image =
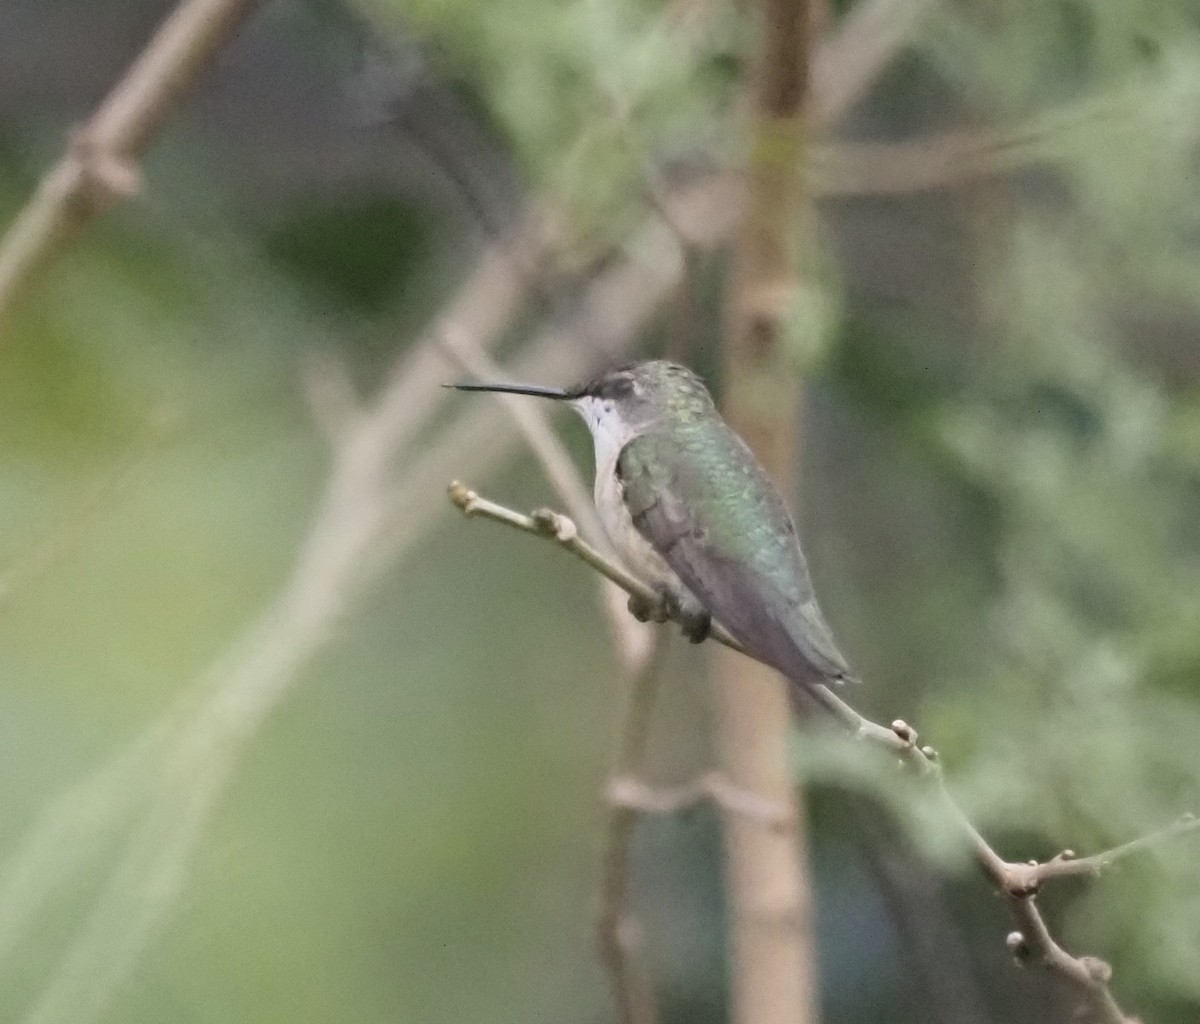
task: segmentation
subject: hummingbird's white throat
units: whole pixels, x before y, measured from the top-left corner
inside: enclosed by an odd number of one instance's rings
[[[623,416],[612,399],[584,396],[570,402],[586,422],[593,436],[595,449],[595,473],[594,498],[597,512],[605,532],[627,568],[652,585],[666,580],[679,591],[685,590],[683,584],[636,528],[624,499],[624,488],[617,470],[617,462],[622,449],[641,432],[638,426]]]
[[[594,439],[596,468],[598,475],[602,469],[614,469],[616,460],[621,450],[635,435],[632,425],[618,412],[615,401],[608,399],[602,399],[592,396],[583,396],[570,402],[588,425]]]

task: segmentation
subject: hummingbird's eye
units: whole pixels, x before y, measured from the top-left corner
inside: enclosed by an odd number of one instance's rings
[[[607,382],[605,389],[605,397],[618,400],[629,398],[637,392],[632,378],[622,376],[613,378]]]

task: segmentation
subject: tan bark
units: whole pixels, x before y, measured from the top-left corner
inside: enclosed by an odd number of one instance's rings
[[[750,138],[745,210],[735,245],[733,280],[728,303],[724,369],[726,418],[755,451],[784,494],[790,492],[794,474],[799,389],[787,360],[785,327],[806,260],[797,250],[797,239],[806,238],[800,176],[810,45],[810,9],[805,0],[758,0],[758,54],[746,101]],[[734,1024],[811,1024],[819,1018],[811,888],[799,795],[790,774],[787,744],[791,709],[775,672],[725,650],[717,652],[715,694],[718,758],[731,784],[791,808],[789,826],[726,811],[724,821]]]

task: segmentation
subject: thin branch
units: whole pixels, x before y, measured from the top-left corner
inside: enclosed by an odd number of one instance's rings
[[[816,141],[806,171],[807,186],[822,197],[904,194],[960,186],[982,178],[1008,174],[1039,165],[1052,165],[1070,153],[1073,140],[1117,123],[1130,122],[1145,116],[1146,102],[1137,89],[1116,91],[1095,97],[1052,105],[1016,124],[956,128],[907,139],[885,141],[841,139]]]
[[[345,443],[357,424],[359,415],[359,398],[345,362],[330,352],[318,351],[306,355],[302,364],[301,377],[310,412],[318,429],[330,447],[335,448]]]
[[[1006,943],[1017,962],[1042,966],[1072,986],[1093,1019],[1101,1024],[1138,1024],[1121,1010],[1110,989],[1111,966],[1096,957],[1071,955],[1054,940],[1035,901],[1042,882],[1072,875],[1096,875],[1114,862],[1170,840],[1200,831],[1200,820],[1189,813],[1167,827],[1104,852],[1078,859],[1068,850],[1046,862],[1010,862],[1001,857],[966,816],[945,785],[941,765],[934,747],[918,745],[918,733],[901,719],[887,727],[864,718],[825,686],[811,687],[811,697],[853,737],[884,748],[934,784],[945,807],[989,882],[1004,896],[1019,930],[1009,933]],[[554,541],[633,595],[645,599],[654,597],[648,587],[580,541],[568,518],[543,508],[528,516],[486,499],[455,482],[449,489],[451,501],[469,516],[481,516]],[[741,650],[715,622],[712,637],[732,649]]]
[[[607,554],[615,557],[596,511],[589,491],[564,445],[552,428],[540,404],[502,393],[495,393],[494,397],[507,412],[538,461],[548,481],[577,523],[582,525],[583,532]],[[622,601],[613,599],[613,585],[601,580],[601,604],[613,635],[617,650],[628,672],[638,674],[651,653],[651,634],[625,612]],[[501,380],[506,376],[475,338],[460,331],[448,332],[443,339],[444,350],[465,370],[480,379]]]
[[[526,532],[551,539],[622,589],[651,608],[653,621],[664,622],[669,620],[668,610],[659,593],[582,539],[575,523],[568,517],[549,509],[538,509],[529,514],[521,513],[486,499],[456,481],[449,485],[448,492],[451,502],[469,517],[480,516]],[[740,644],[719,623],[713,622],[710,634],[711,638],[735,651],[744,652]]]
[[[259,0],[184,0],[170,15],[93,116],[75,132],[63,158],[45,174],[36,191],[0,240],[0,320],[6,315],[20,291],[57,250],[110,205],[138,193],[141,178],[136,159],[216,51],[255,8]],[[814,110],[819,120],[830,122],[844,114],[907,39],[929,0],[868,0],[856,6],[836,32],[818,48],[814,61]],[[673,230],[681,230],[679,220],[672,220]]]
[[[806,171],[809,187],[822,198],[867,195],[900,195],[959,186],[980,179],[1012,172],[1034,164],[1046,156],[1046,148],[1037,144],[1039,140],[1022,128],[1011,133],[982,129],[977,131],[955,130],[909,139],[884,142],[848,140],[837,140],[814,146],[813,157]]]
[[[631,837],[638,817],[644,813],[672,813],[709,798],[719,805],[779,820],[780,810],[755,796],[735,792],[727,782],[711,774],[688,786],[665,792],[648,787],[635,778],[644,760],[650,718],[657,692],[658,658],[652,657],[634,679],[609,794],[610,812],[602,861],[601,908],[597,924],[598,947],[610,976],[619,1017],[623,1024],[653,1024],[657,1016],[649,984],[640,963],[640,931],[626,912]],[[456,482],[447,489],[451,500],[467,517],[479,516],[530,533],[551,539],[628,593],[659,609],[656,617],[665,622],[667,615],[659,594],[582,539],[573,520],[545,508],[526,515],[483,498]],[[714,622],[711,636],[737,650],[742,649],[722,627]]]
[[[882,72],[910,41],[923,18],[934,5],[934,0],[860,0],[843,19],[836,32],[814,49],[810,113],[814,124],[825,125],[839,121],[864,96]]]
[[[686,783],[673,786],[652,786],[632,777],[616,777],[610,783],[607,794],[610,804],[637,814],[671,815],[690,811],[709,802],[721,810],[741,815],[776,828],[784,828],[793,824],[795,816],[791,807],[762,797],[756,793],[735,787],[721,772],[709,771]]]
[[[614,91],[607,94],[607,113],[616,125],[618,138],[628,151],[638,170],[642,194],[649,207],[671,231],[676,240],[684,266],[674,303],[674,312],[665,343],[665,356],[673,361],[689,362],[688,353],[695,347],[700,327],[695,291],[699,246],[694,242],[688,225],[679,219],[672,207],[670,190],[662,172],[652,159],[645,157],[644,148],[637,138],[628,107]]]
[[[1048,861],[1023,865],[1010,865],[1010,880],[1006,888],[1017,894],[1034,891],[1046,881],[1059,878],[1078,876],[1098,877],[1108,868],[1118,861],[1143,852],[1200,829],[1200,818],[1188,813],[1164,828],[1099,853],[1080,858],[1071,850],[1064,850]]]
[[[141,175],[136,161],[149,140],[217,50],[255,8],[259,0],[184,0],[165,20],[149,43],[90,119],[74,132],[64,157],[50,170],[0,242],[0,319],[5,315],[15,297],[56,249],[112,204],[138,193]]]
[[[376,445],[397,451],[413,440],[439,409],[449,393],[439,386],[454,368],[442,345],[447,334],[473,337],[486,351],[511,323],[531,289],[534,272],[544,264],[557,236],[554,216],[537,203],[514,235],[486,251],[475,272],[422,338],[397,363],[382,390],[378,415],[372,417]],[[625,248],[628,257],[602,269],[581,297],[576,315],[551,325],[529,349],[529,360],[523,372],[544,374],[550,379],[570,379],[581,372],[578,340],[585,339],[595,361],[589,368],[620,358],[634,344],[634,336],[677,286],[682,269],[671,233],[654,218],[633,234]],[[713,246],[724,240],[732,224],[730,194],[735,185],[730,176],[714,175],[679,187],[673,196],[680,218],[693,225],[698,244]],[[407,483],[413,475],[441,474],[448,459],[460,458],[463,450],[482,451],[480,439],[497,440],[494,416],[467,417],[446,431],[446,440],[428,448],[405,477],[410,499],[424,502],[427,491]],[[413,528],[410,515],[397,525],[397,536],[409,536]]]
[[[552,488],[563,502],[576,522],[582,524],[583,532],[605,548],[604,532],[589,492],[564,445],[552,428],[540,405],[505,393],[494,393],[491,397],[500,403],[539,462]],[[442,347],[462,369],[482,380],[503,381],[508,376],[473,337],[459,331],[447,331],[442,340]]]
[[[95,862],[98,838],[133,812],[138,814],[94,903],[66,944],[62,959],[26,1020],[32,1024],[85,1024],[100,1014],[177,903],[199,838],[243,751],[369,584],[409,551],[436,521],[442,499],[436,485],[449,461],[479,473],[496,469],[514,444],[513,432],[482,408],[453,422],[430,444],[412,445],[448,393],[437,387],[450,367],[436,340],[448,321],[489,340],[509,325],[529,287],[529,260],[506,270],[507,246],[499,245],[486,253],[434,329],[403,357],[376,395],[351,412],[340,398],[318,395],[333,443],[334,461],[313,521],[284,585],[250,627],[185,692],[185,696],[126,749],[147,752],[145,757],[120,752],[41,816],[0,869],[0,941],[15,950],[39,912],[68,878],[76,879]],[[680,271],[667,230],[654,221],[632,238],[626,256],[605,267],[581,294],[575,314],[546,328],[524,351],[515,369],[572,377],[595,371],[600,360],[618,358],[635,344],[643,325],[674,287]],[[542,218],[534,217],[522,237],[539,253]],[[131,807],[125,765],[145,788]],[[705,203],[711,181],[681,191]],[[73,838],[68,851],[60,848],[63,834]]]
[[[641,931],[628,909],[628,898],[632,837],[639,811],[611,799],[601,863],[600,908],[596,924],[598,949],[609,976],[620,1024],[655,1024],[658,1016],[651,983],[643,964]],[[653,711],[657,698],[665,645],[659,640],[653,643],[651,656],[633,676],[615,761],[612,788],[620,779],[632,777],[643,770]]]

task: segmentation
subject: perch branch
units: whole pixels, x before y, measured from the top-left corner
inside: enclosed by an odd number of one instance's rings
[[[184,0],[169,16],[95,113],[73,133],[65,154],[45,176],[0,243],[0,318],[7,312],[17,294],[56,249],[112,204],[136,194],[140,188],[139,153],[222,43],[226,41],[257,5],[257,0]]]
[[[456,481],[447,488],[450,500],[469,517],[478,516],[553,540],[630,595],[639,599],[655,611],[655,621],[667,621],[668,615],[660,595],[613,560],[608,558],[581,538],[577,526],[569,517],[548,509],[538,509],[529,514],[523,514],[482,497]],[[718,623],[713,623],[710,637],[734,650],[745,653],[739,643]]]
[[[570,514],[588,536],[600,538],[603,532],[589,492],[565,447],[551,428],[547,418],[537,404],[503,393],[497,393],[492,396],[505,410],[540,464],[550,485],[564,503]],[[481,380],[504,380],[507,375],[473,338],[460,332],[447,331],[442,340],[443,349],[463,370]]]
[[[812,696],[852,737],[881,747],[933,782],[946,809],[960,831],[984,875],[1005,898],[1018,929],[1008,935],[1006,945],[1018,963],[1042,966],[1071,986],[1097,1024],[1136,1024],[1136,1020],[1123,1012],[1110,990],[1112,967],[1098,957],[1070,955],[1052,936],[1035,900],[1042,882],[1073,875],[1096,875],[1115,862],[1175,838],[1200,831],[1200,818],[1189,814],[1163,829],[1094,855],[1077,859],[1072,851],[1065,851],[1045,862],[1010,862],[1001,857],[968,818],[945,785],[938,755],[933,747],[918,745],[917,731],[900,719],[887,726],[867,720],[826,687],[812,687]],[[580,540],[571,520],[544,508],[527,516],[484,498],[455,481],[448,490],[452,502],[469,516],[480,516],[554,541],[635,597],[653,600],[655,595],[639,581]],[[694,800],[695,792],[682,799],[678,793],[656,799],[639,790],[635,795],[653,809],[678,810]],[[742,648],[715,622],[712,637],[736,651]]]
[[[513,242],[488,250],[430,333],[399,359],[378,393],[360,404],[342,382],[309,380],[309,388],[333,447],[333,463],[312,524],[287,580],[259,617],[141,737],[46,809],[0,866],[0,957],[19,948],[63,883],[74,883],[93,866],[98,839],[136,815],[94,902],[68,937],[61,960],[37,998],[25,1024],[88,1024],[102,1012],[174,909],[189,878],[191,861],[205,823],[246,746],[371,582],[410,550],[435,522],[442,500],[437,484],[447,463],[495,471],[515,444],[512,431],[483,408],[448,425],[430,444],[414,445],[448,393],[437,387],[450,366],[436,341],[447,323],[457,325],[484,344],[503,332],[520,309],[530,284],[531,260],[515,260],[514,244],[524,253],[545,252],[539,216]],[[654,221],[633,236],[626,256],[600,270],[576,300],[572,315],[543,329],[517,359],[517,372],[543,372],[568,378],[595,371],[600,358],[615,359],[634,345],[642,326],[677,283],[679,269],[667,230]],[[711,183],[688,190],[704,208]]]
[[[585,536],[594,539],[606,554],[612,553],[591,499],[590,490],[583,481],[566,448],[552,428],[541,404],[497,392],[494,397],[505,410],[541,466],[547,480]],[[623,663],[630,673],[637,674],[651,653],[650,634],[625,612],[621,590],[600,578],[601,604]],[[506,374],[472,335],[447,328],[442,340],[443,350],[466,372],[481,380],[503,380]]]

